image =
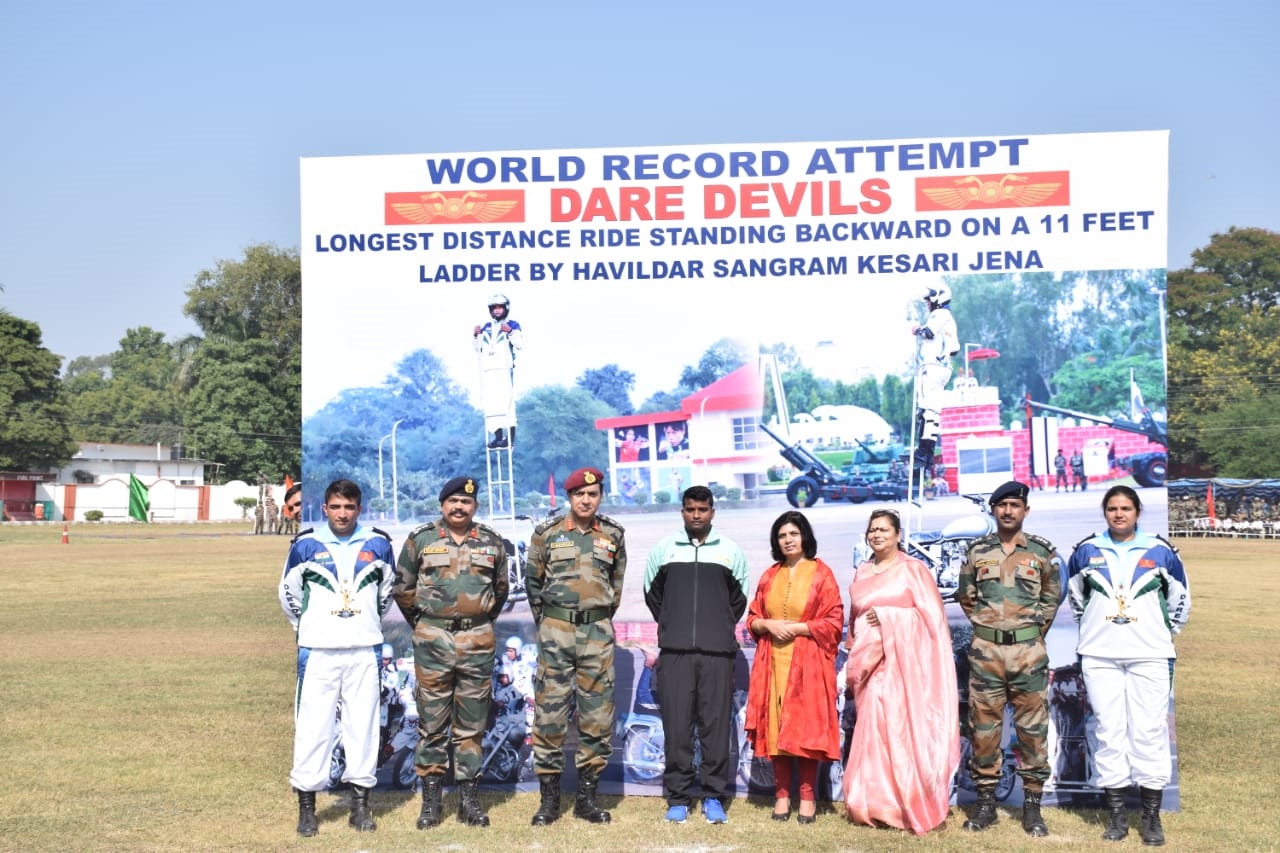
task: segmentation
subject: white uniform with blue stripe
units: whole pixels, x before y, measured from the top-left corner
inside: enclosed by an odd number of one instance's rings
[[[350,537],[338,538],[328,526],[304,533],[292,542],[279,587],[279,600],[298,638],[298,677],[295,704],[294,762],[289,781],[298,791],[317,791],[327,789],[338,702],[343,707],[340,727],[346,758],[343,780],[364,787],[374,786],[378,740],[379,700],[379,656],[382,639],[381,620],[389,601],[394,578],[394,554],[390,540],[380,531],[358,525]]]
[[[1089,701],[1095,711],[1097,746],[1093,784],[1101,788],[1125,788],[1132,782],[1144,788],[1164,788],[1172,774],[1168,721],[1172,688],[1172,662],[1176,655],[1172,639],[1188,621],[1191,602],[1185,570],[1175,549],[1166,540],[1137,531],[1132,539],[1117,543],[1105,532],[1078,544],[1068,564],[1067,594],[1079,629],[1078,651]]]

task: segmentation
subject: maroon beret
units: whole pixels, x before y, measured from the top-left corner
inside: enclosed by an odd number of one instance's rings
[[[564,483],[566,495],[585,486],[600,484],[603,490],[604,473],[598,469],[590,467],[584,467],[576,470],[570,474]]]

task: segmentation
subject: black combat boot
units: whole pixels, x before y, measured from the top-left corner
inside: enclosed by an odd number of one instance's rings
[[[936,443],[934,439],[921,438],[919,442],[918,446],[912,457],[912,467],[916,470],[925,470],[931,468],[933,464],[934,454]]]
[[[299,815],[296,833],[304,837],[312,837],[318,835],[318,823],[316,813],[316,793],[309,791],[297,791],[299,806]]]
[[[1143,787],[1140,791],[1142,810],[1140,829],[1140,834],[1143,844],[1149,846],[1163,846],[1165,841],[1160,814],[1163,790]]]
[[[1109,811],[1109,823],[1102,836],[1103,840],[1114,841],[1120,841],[1126,838],[1129,831],[1127,810],[1125,806],[1126,788],[1105,789],[1104,796],[1106,805]]]
[[[442,802],[441,777],[437,775],[422,776],[422,804],[420,814],[416,825],[418,830],[423,830],[437,826],[442,822]]]
[[[365,787],[352,784],[351,811],[348,824],[359,832],[370,832],[376,830],[376,824],[369,808],[368,801],[370,789]]]
[[[560,785],[561,777],[559,773],[539,775],[540,793],[541,799],[539,807],[532,818],[531,825],[536,826],[544,826],[555,822],[560,815],[560,798],[561,792]]]
[[[612,820],[610,813],[599,806],[595,801],[596,791],[599,781],[598,772],[585,770],[579,773],[577,792],[575,801],[574,816],[592,823],[599,824],[608,823]]]
[[[489,818],[481,808],[478,798],[478,782],[474,780],[469,780],[458,783],[459,796],[458,820],[468,826],[487,827],[490,822]]]
[[[504,428],[499,428],[494,431],[493,438],[487,445],[489,449],[493,449],[506,448],[509,444],[506,436],[506,432]]]
[[[1044,837],[1050,835],[1041,814],[1041,802],[1042,794],[1038,792],[1028,792],[1024,791],[1024,800],[1022,820],[1022,827],[1027,834],[1034,837]]]
[[[984,787],[978,790],[976,808],[972,815],[964,822],[962,829],[970,831],[982,831],[998,822],[998,815],[996,809],[996,801],[993,787],[989,788]]]
[[[509,444],[512,449],[515,445],[516,433],[516,426],[509,427]]]

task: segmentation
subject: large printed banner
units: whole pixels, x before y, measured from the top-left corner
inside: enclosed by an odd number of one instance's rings
[[[675,384],[660,372],[695,362],[707,344],[729,333],[747,340],[789,338],[798,344],[816,334],[846,348],[857,331],[863,367],[902,366],[911,356],[903,306],[918,302],[920,288],[948,276],[1075,270],[1165,269],[1167,234],[1167,132],[1123,133],[859,142],[800,143],[313,158],[301,160],[301,239],[304,280],[304,412],[311,415],[342,390],[375,384],[409,351],[424,344],[446,362],[453,379],[470,385],[476,369],[468,331],[485,317],[485,301],[493,291],[506,294],[532,341],[521,355],[524,388],[555,380],[571,383],[584,367],[614,360],[636,373],[638,389]],[[357,335],[360,358],[322,358],[321,352]],[[856,310],[861,323],[839,323]],[[386,327],[357,325],[363,317]]]
[[[494,299],[506,299],[523,337],[507,371],[516,406],[549,388],[572,388],[584,372],[612,364],[634,376],[633,401],[678,387],[681,372],[724,338],[739,341],[747,352],[785,344],[815,376],[847,382],[915,374],[922,291],[944,284],[990,317],[1026,308],[1008,301],[1014,283],[1034,277],[1063,322],[1087,331],[1099,318],[1099,282],[1128,281],[1130,295],[1161,311],[1166,260],[1168,135],[1164,131],[904,140],[761,143],[310,158],[301,160],[304,486],[312,495],[334,476],[349,476],[365,487],[365,512],[399,542],[431,513],[420,508],[430,483],[464,472],[483,477],[495,422],[477,337]],[[741,487],[747,500],[721,508],[714,523],[747,551],[753,583],[769,565],[768,524],[786,504],[754,493],[781,459],[774,441],[757,433],[763,379],[747,370],[684,398],[667,412],[602,419],[599,457],[579,460],[608,470],[606,511],[625,523],[631,564],[619,615],[618,732],[606,787],[659,794],[662,735],[658,704],[648,685],[655,635],[641,592],[644,558],[658,539],[676,531],[677,514],[626,515],[626,508],[700,482]],[[1115,456],[1148,451],[1147,439],[1084,421],[1031,442],[1026,425],[1003,423],[997,388],[976,388],[981,376],[957,374],[948,392],[964,403],[989,403],[989,422],[971,426],[942,410],[942,453],[952,490],[983,491],[1011,476],[1049,478],[1049,489],[1034,491],[1027,529],[1052,539],[1067,559],[1072,544],[1102,526],[1099,489],[1054,491],[1054,453],[1083,458],[1081,477],[1124,477]],[[537,652],[526,602],[520,601],[500,620],[494,727],[486,741],[486,780],[528,784],[529,669]],[[1050,633],[1053,715],[1051,801],[1088,795],[1090,706],[1074,663],[1074,625],[1064,610]],[[870,506],[826,496],[809,511],[826,559],[846,586]],[[443,428],[439,389],[454,385],[470,404],[471,443],[431,444]],[[970,313],[957,332],[964,351],[1007,352],[1016,344]],[[384,779],[410,784],[412,729],[388,731]],[[954,496],[927,502],[909,529],[940,529],[975,507]],[[523,448],[544,438],[522,428],[513,453],[515,481],[532,480],[545,492],[549,473]],[[767,767],[736,740],[739,791],[769,785]],[[1158,330],[1141,353],[1157,379],[1133,390],[1163,399],[1163,356]],[[1164,489],[1144,490],[1144,529],[1166,530]],[[397,657],[409,654],[407,626],[396,616],[387,629]],[[967,626],[955,605],[948,605],[962,668]],[[747,642],[737,675],[743,690],[754,650]],[[939,586],[945,588],[946,552],[939,542]],[[1011,775],[1000,794],[1021,796]],[[972,786],[963,772],[956,783],[962,797]],[[1063,367],[1045,355],[1045,376]],[[823,776],[838,790],[840,767]],[[503,534],[527,542],[528,528]]]

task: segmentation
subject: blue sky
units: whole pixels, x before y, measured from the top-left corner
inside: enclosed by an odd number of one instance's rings
[[[238,257],[249,243],[299,244],[298,157],[309,156],[692,143],[833,140],[1171,129],[1169,267],[1182,268],[1212,234],[1237,224],[1280,230],[1280,168],[1276,162],[1277,6],[1236,0],[1206,4],[1131,2],[1026,3],[690,2],[430,3],[426,2],[8,3],[0,19],[0,81],[4,121],[0,151],[0,306],[41,325],[46,346],[67,358],[112,352],[128,327],[147,325],[174,337],[197,330],[182,314],[184,292],[199,271]],[[373,308],[394,335],[394,305]]]

